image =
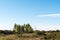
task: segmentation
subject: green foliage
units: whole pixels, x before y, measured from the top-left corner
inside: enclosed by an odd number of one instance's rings
[[[36,30],[33,32],[38,35],[46,35],[45,32],[46,31],[42,31]]]
[[[41,32],[39,30],[35,30],[34,32],[35,34],[40,35]]]
[[[3,35],[13,34],[13,31],[7,30],[0,30],[0,34]]]
[[[16,38],[20,38],[20,37],[23,38],[24,37],[24,38],[27,37],[28,38],[28,37],[31,38],[31,37],[34,37],[34,38],[39,37],[41,40],[60,40],[60,30],[54,30],[54,31],[40,31],[40,30],[35,30],[35,31],[33,31],[32,27],[31,26],[30,24],[18,25],[16,24],[14,25],[14,28],[12,32],[11,30],[0,30],[0,36],[2,36],[5,37],[6,35],[13,34],[15,35],[14,32],[19,34],[16,34],[17,36]],[[2,38],[2,40],[11,40],[10,37],[9,38]],[[32,32],[34,32],[33,34]],[[36,33],[34,34],[34,33]],[[35,35],[35,34],[37,34]],[[32,36],[30,37],[30,36]],[[24,34],[23,33],[24,33]],[[26,33],[27,33],[27,34]],[[23,35],[22,34],[23,34]],[[26,34],[26,35],[25,34]],[[30,34],[30,35],[29,35]],[[25,35],[25,36],[24,35]],[[15,36],[14,36],[15,37]],[[13,37],[12,38],[13,38]]]
[[[33,30],[31,26],[30,25],[30,24],[19,25],[15,24],[14,27],[13,31],[17,33],[21,33],[25,32],[29,33],[33,32]]]
[[[17,33],[20,33],[21,27],[20,25],[15,24],[14,27],[13,31]]]
[[[31,24],[26,24],[25,29],[27,30],[24,30],[28,33],[34,32],[33,31],[33,30],[31,26],[29,25]]]

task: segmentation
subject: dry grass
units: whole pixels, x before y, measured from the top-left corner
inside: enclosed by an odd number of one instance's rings
[[[38,35],[32,34],[23,34],[21,38],[19,34],[13,34],[11,35],[6,35],[0,36],[0,40],[40,40],[40,37],[36,36]]]
[[[60,33],[58,33],[54,32],[56,33],[51,33],[44,36],[45,35],[36,35],[33,33],[24,33],[22,36],[21,38],[20,34],[16,34],[6,35],[0,35],[0,40],[60,40]]]

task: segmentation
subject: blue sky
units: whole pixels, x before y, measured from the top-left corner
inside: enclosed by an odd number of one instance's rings
[[[23,25],[21,24],[25,24],[30,23],[32,27],[32,28],[42,30],[55,30],[59,29],[60,31],[60,0],[0,0],[0,30],[12,30],[15,23]]]

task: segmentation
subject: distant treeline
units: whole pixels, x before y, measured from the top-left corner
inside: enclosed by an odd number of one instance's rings
[[[9,34],[13,34],[15,32],[8,30],[0,30],[0,34],[5,34],[5,35]]]
[[[9,30],[0,30],[0,34],[15,34],[26,33],[33,33],[33,29],[30,24],[26,24],[22,25],[14,24],[14,26],[13,31]]]
[[[45,33],[49,33],[50,32],[50,33],[55,32],[60,32],[59,30],[54,31],[44,31],[36,30],[34,31],[30,24],[26,24],[22,25],[14,24],[14,26],[13,31],[9,30],[0,30],[0,34],[17,34],[30,33],[35,33],[40,35],[41,34],[45,35]]]

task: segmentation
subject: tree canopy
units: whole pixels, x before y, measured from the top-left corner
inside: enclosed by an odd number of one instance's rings
[[[14,27],[13,31],[17,33],[21,33],[24,32],[29,33],[33,32],[33,30],[30,24],[19,25],[15,24]]]

